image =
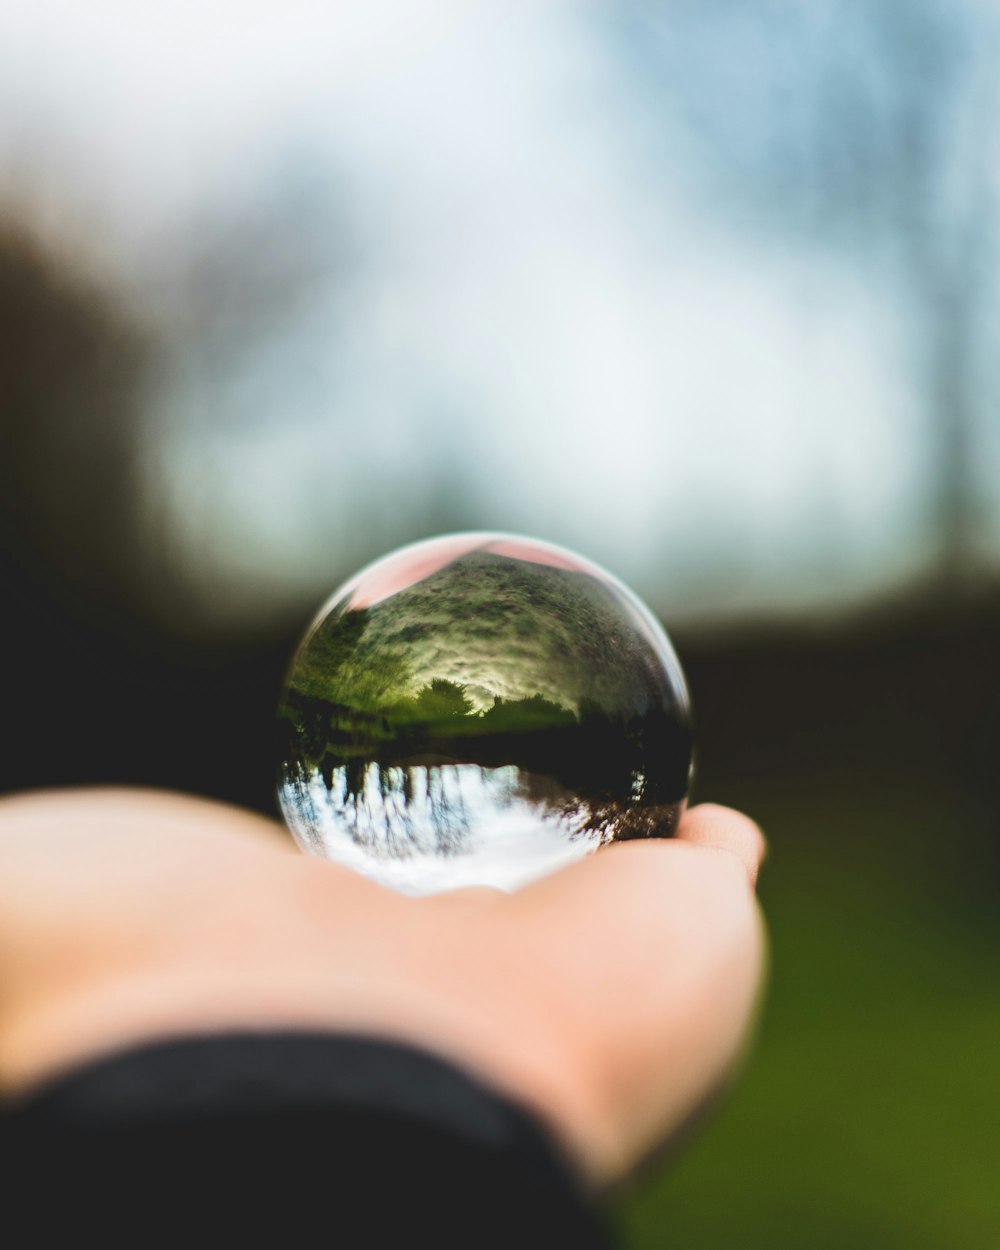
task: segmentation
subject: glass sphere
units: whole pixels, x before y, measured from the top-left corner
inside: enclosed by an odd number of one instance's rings
[[[472,533],[435,538],[400,549],[365,568],[331,597],[294,655],[280,706],[279,800],[288,824],[300,846],[411,894],[469,885],[513,888],[615,840],[672,835],[686,800],[693,759],[689,699],[679,662],[663,629],[639,599],[612,576],[575,554],[536,540],[500,534]]]

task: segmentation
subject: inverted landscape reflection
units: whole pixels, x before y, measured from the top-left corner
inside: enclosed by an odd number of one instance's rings
[[[293,659],[280,710],[279,796],[287,822],[303,848],[348,864],[397,888],[417,893],[471,883],[511,888],[613,840],[672,834],[687,795],[692,749],[689,701],[679,663],[662,628],[629,590],[589,562],[548,544],[501,535],[470,533],[417,543],[372,565],[341,589],[315,623]]]

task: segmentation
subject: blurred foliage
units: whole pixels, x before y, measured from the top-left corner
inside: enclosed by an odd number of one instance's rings
[[[24,224],[6,220],[0,213],[0,559],[17,565],[23,578],[44,582],[57,597],[71,597],[97,615],[134,610],[143,589],[144,554],[136,541],[135,525],[138,465],[144,440],[139,401],[147,345],[141,332],[101,282],[75,257],[71,265],[44,246]]]
[[[1000,193],[989,154],[1000,145],[998,78],[1000,27],[990,6],[941,0],[845,0],[833,6],[777,6],[766,0],[684,0],[668,5],[629,0],[606,10],[608,29],[635,71],[624,91],[644,113],[647,158],[668,166],[704,211],[734,235],[754,235],[782,254],[826,258],[839,273],[862,273],[870,288],[889,295],[905,347],[905,368],[921,418],[916,438],[932,448],[932,475],[925,488],[927,522],[936,535],[940,576],[954,582],[981,572],[983,522],[990,484],[980,477],[977,457],[996,397],[995,351]]]
[[[1000,1072],[994,1059],[1000,1022],[996,975],[1000,926],[971,922],[960,906],[945,906],[929,881],[914,880],[912,857],[957,852],[954,813],[873,793],[863,803],[816,792],[808,804],[758,800],[755,809],[770,833],[772,860],[761,890],[773,945],[771,983],[759,1037],[732,1098],[701,1138],[633,1193],[620,1212],[633,1247],[686,1246],[841,1250],[845,1247],[986,1250],[1000,1240],[1000,1195],[994,1182],[1000,1160],[996,1123],[1000,1105]]]
[[[699,1250],[731,1248],[981,1250],[1000,1244],[1000,1192],[993,1181],[1000,1166],[1000,1072],[995,1061],[1000,1014],[996,983],[1000,946],[998,817],[1000,789],[993,762],[1000,748],[1000,662],[994,643],[1000,613],[962,623],[911,618],[909,638],[894,623],[832,639],[821,635],[737,644],[728,655],[710,650],[690,655],[695,697],[704,711],[701,795],[745,806],[763,823],[771,846],[760,889],[771,941],[771,978],[758,1036],[734,1090],[694,1139],[636,1183],[617,1207],[627,1244],[639,1250],[673,1244]]]

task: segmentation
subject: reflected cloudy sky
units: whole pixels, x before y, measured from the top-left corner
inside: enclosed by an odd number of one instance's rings
[[[754,614],[852,603],[916,575],[936,556],[933,502],[940,456],[916,339],[928,332],[891,244],[910,218],[872,217],[831,199],[829,187],[878,181],[859,161],[884,151],[851,141],[869,125],[863,112],[836,132],[804,106],[811,56],[828,58],[842,19],[847,65],[859,6],[819,6],[772,37],[773,5],[533,3],[370,0],[362,5],[37,0],[6,13],[0,49],[0,172],[6,201],[30,214],[43,236],[82,240],[161,347],[146,414],[158,454],[146,463],[148,513],[166,525],[195,600],[235,616],[318,599],[364,559],[435,529],[492,528],[539,534],[582,551],[620,574],[670,620],[713,612]],[[961,357],[973,394],[968,413],[981,552],[1000,549],[1000,444],[995,367],[979,346],[996,320],[996,293],[985,279]],[[948,166],[925,241],[969,232],[960,168]],[[991,110],[958,103],[934,131],[982,152],[977,119]],[[865,80],[895,101],[903,89],[871,36]],[[970,4],[951,7],[971,29],[988,20]],[[977,65],[964,65],[948,81],[978,86]],[[793,154],[834,163],[819,180]],[[938,20],[943,8],[924,0],[913,11]],[[992,248],[992,215],[975,239]],[[803,134],[777,124],[800,117]]]

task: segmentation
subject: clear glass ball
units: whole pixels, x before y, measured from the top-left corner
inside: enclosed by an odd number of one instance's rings
[[[470,884],[513,888],[615,840],[672,835],[686,801],[693,761],[689,698],[679,662],[662,627],[637,597],[608,573],[569,551],[536,540],[503,534],[469,533],[434,538],[400,549],[365,568],[332,596],[307,633],[291,663],[280,707],[279,800],[288,825],[302,849],[340,862],[407,893],[421,894]]]

